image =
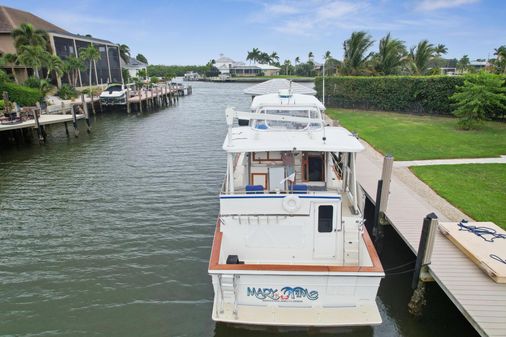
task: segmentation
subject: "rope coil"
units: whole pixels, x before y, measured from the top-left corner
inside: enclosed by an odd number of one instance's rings
[[[476,235],[480,237],[487,242],[494,242],[494,240],[499,238],[502,239],[506,239],[506,234],[498,233],[495,229],[484,226],[476,226],[468,225],[468,221],[463,219],[460,223],[457,224],[457,225],[461,231],[467,231]],[[490,236],[489,238],[485,236]]]

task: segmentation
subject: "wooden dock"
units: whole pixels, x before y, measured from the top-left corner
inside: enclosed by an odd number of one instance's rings
[[[506,284],[500,284],[496,283],[473,263],[470,259],[442,234],[437,230],[433,249],[431,262],[428,266],[429,273],[447,295],[481,336],[506,336]],[[423,219],[428,213],[435,212],[438,216],[440,221],[449,221],[424,199],[397,178],[394,173],[391,180],[390,193],[385,215],[392,226],[413,252],[417,254],[421,233]],[[372,201],[376,200],[377,186],[382,173],[382,160],[378,158],[371,148],[369,148],[358,155],[358,169],[357,173],[358,181]]]
[[[39,125],[43,126],[46,125],[56,124],[68,122],[73,122],[73,115],[41,115],[39,118]],[[36,128],[37,126],[35,119],[30,119],[20,123],[10,124],[0,124],[0,132],[3,131],[20,129],[29,128]],[[76,114],[76,119],[79,120],[85,118],[85,114]]]

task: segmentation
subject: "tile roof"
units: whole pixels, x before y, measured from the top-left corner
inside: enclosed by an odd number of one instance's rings
[[[35,28],[44,30],[48,32],[51,32],[63,34],[70,34],[69,32],[39,17],[28,12],[4,6],[0,6],[0,33],[10,33],[18,26],[23,23],[28,23],[32,24]]]

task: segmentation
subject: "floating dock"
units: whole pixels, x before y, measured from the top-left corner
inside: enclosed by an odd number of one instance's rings
[[[506,284],[497,283],[485,273],[439,231],[436,231],[431,260],[428,270],[432,277],[481,336],[506,337]],[[411,250],[416,254],[420,243],[423,219],[430,213],[435,211],[433,206],[392,174],[387,208],[384,213],[388,221]],[[373,155],[371,148],[358,154],[357,176],[358,180],[370,199],[374,202],[378,188],[378,181],[382,175],[382,161]],[[438,213],[439,220],[446,222],[451,221]]]

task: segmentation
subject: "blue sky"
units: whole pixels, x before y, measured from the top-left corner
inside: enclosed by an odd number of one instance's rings
[[[459,58],[467,53],[471,59],[492,57],[493,49],[506,43],[506,1],[498,0],[420,0],[416,1],[372,0],[214,0],[156,0],[151,1],[115,0],[4,0],[1,4],[31,12],[73,33],[86,34],[129,45],[133,54],[143,53],[152,64],[203,64],[222,53],[237,60],[244,60],[248,51],[255,47],[268,52],[277,51],[281,59],[293,59],[297,56],[306,61],[309,50],[313,52],[317,61],[322,58],[325,51],[329,49],[334,57],[342,58],[342,43],[354,30],[367,30],[376,41],[389,32],[412,46],[422,39],[427,39],[433,43],[444,43],[448,48],[448,57]]]

